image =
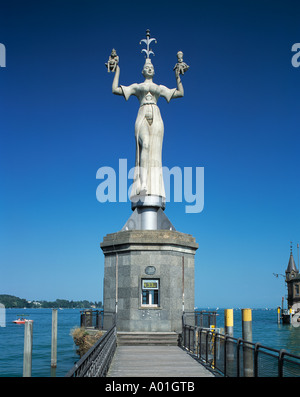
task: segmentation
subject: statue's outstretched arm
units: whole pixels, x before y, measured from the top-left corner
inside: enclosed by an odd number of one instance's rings
[[[184,96],[184,91],[182,83],[180,78],[180,74],[178,69],[175,69],[175,75],[177,84],[177,88],[172,97],[173,98],[179,98]]]
[[[123,92],[120,86],[119,85],[120,67],[117,65],[116,67],[115,74],[112,85],[112,90],[113,94],[119,95],[123,95]]]

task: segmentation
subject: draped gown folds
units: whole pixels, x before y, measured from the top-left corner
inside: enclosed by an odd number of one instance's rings
[[[162,170],[162,148],[164,132],[164,125],[157,102],[159,97],[164,97],[169,102],[177,89],[170,89],[163,85],[158,85],[152,82],[139,83],[135,83],[129,86],[120,86],[124,97],[127,101],[131,95],[136,96],[140,102],[140,106],[135,124],[136,154],[134,181],[131,193],[131,198],[140,195],[155,195],[165,198],[165,193]]]

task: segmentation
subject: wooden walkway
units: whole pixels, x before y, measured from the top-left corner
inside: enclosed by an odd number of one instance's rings
[[[139,346],[128,346],[118,346],[108,372],[107,377],[215,377],[212,373],[194,359],[186,352],[177,346],[153,346],[149,345]]]

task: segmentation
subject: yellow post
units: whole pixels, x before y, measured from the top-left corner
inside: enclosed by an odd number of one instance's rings
[[[211,325],[210,328],[211,332],[212,330],[211,346],[211,353],[213,357],[212,365],[211,363],[212,369],[216,368],[214,367],[215,365],[215,348],[214,350],[215,342],[214,344],[215,340],[215,325]]]
[[[242,337],[244,341],[252,342],[252,310],[250,309],[242,309]],[[247,377],[252,377],[254,373],[253,368],[253,349],[252,345],[245,343],[244,344],[243,354],[244,362],[244,376]]]
[[[243,321],[250,321],[251,323],[252,319],[252,310],[247,308],[248,309],[242,309],[242,317]]]
[[[280,324],[281,316],[281,309],[278,305],[277,312],[277,320],[278,324]]]
[[[234,351],[234,344],[233,340],[229,339],[227,339],[226,344],[227,342],[226,349],[226,357],[227,373],[229,374],[233,373]],[[233,315],[233,309],[225,309],[224,312],[225,336],[226,335],[230,336],[228,337],[233,337],[233,329],[234,324]]]
[[[225,330],[225,334],[230,335],[228,336],[233,336],[233,309],[225,309],[224,312],[224,316]]]

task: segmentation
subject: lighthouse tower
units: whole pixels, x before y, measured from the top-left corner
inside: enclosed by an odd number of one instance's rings
[[[286,274],[286,281],[288,289],[288,308],[296,309],[297,308],[293,306],[297,306],[300,310],[300,276],[299,271],[296,266],[293,256],[292,248],[291,244],[290,251],[290,256],[287,268],[285,272]]]

